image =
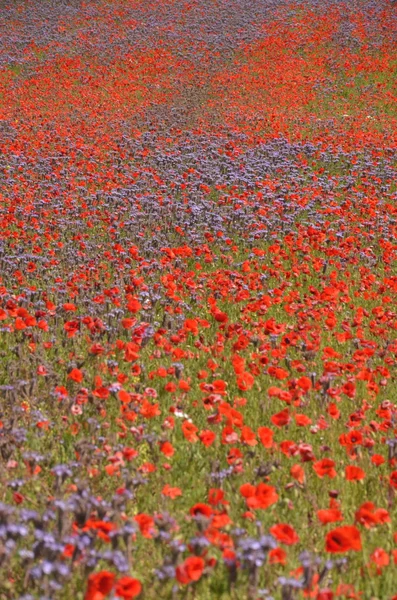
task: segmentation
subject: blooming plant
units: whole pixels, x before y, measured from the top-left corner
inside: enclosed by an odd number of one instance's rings
[[[397,329],[397,8],[390,0],[159,0],[155,3],[141,0],[11,0],[0,5],[0,600],[234,599],[396,599],[397,529],[397,405],[396,401]]]

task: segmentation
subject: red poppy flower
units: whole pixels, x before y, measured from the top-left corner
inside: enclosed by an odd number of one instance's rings
[[[397,470],[391,473],[389,481],[390,482],[390,486],[396,489],[397,489]]]
[[[27,325],[26,324],[22,318],[17,317],[15,320],[14,325],[16,330],[21,330],[26,329]]]
[[[87,589],[84,600],[102,600],[110,593],[113,588],[115,580],[115,576],[113,573],[106,571],[101,571],[101,572],[89,575]]]
[[[65,311],[68,312],[73,312],[77,310],[75,304],[71,303],[64,303],[62,306]]]
[[[251,509],[266,509],[278,501],[278,495],[274,487],[267,485],[261,482],[256,488],[254,496],[249,496],[246,500],[247,507]]]
[[[237,431],[234,431],[233,427],[224,427],[222,430],[222,444],[234,444],[238,441],[239,437]]]
[[[365,471],[359,467],[358,467],[354,465],[350,465],[345,467],[345,476],[347,481],[359,481],[364,479],[365,477]]]
[[[127,342],[124,347],[124,360],[127,362],[132,362],[138,359],[139,357],[139,346],[136,344],[132,342]]]
[[[180,390],[186,392],[191,390],[190,385],[188,381],[181,379],[178,385]]]
[[[138,524],[140,531],[143,536],[147,538],[151,538],[154,530],[154,520],[149,514],[142,513],[135,516],[134,519]]]
[[[216,438],[216,437],[215,433],[209,430],[204,430],[200,432],[198,436],[201,442],[207,447],[211,446],[214,442]]]
[[[128,311],[133,313],[137,313],[142,307],[141,303],[136,299],[132,299],[128,302],[127,307]]]
[[[289,372],[279,367],[269,367],[268,372],[269,375],[279,380],[287,379],[289,376]]]
[[[225,505],[229,504],[224,498],[224,491],[220,489],[216,488],[211,488],[208,493],[208,502],[212,505],[216,505],[221,504]]]
[[[192,516],[202,515],[208,518],[210,518],[213,512],[212,508],[206,504],[202,503],[198,503],[191,507],[189,511]]]
[[[238,448],[231,448],[228,454],[227,459],[228,464],[233,465],[237,465],[241,463],[241,460],[243,455],[240,449]]]
[[[339,509],[335,508],[329,508],[331,509],[326,509],[318,510],[317,513],[318,518],[320,522],[324,525],[330,523],[341,521],[343,521],[343,516]]]
[[[387,510],[380,508],[376,509],[374,503],[370,502],[364,502],[361,506],[355,513],[355,521],[367,528],[375,527],[377,525],[390,522],[390,516]]]
[[[287,408],[278,413],[271,416],[271,421],[274,425],[278,427],[282,427],[286,425],[290,422],[290,416],[289,409]]]
[[[322,478],[326,476],[330,478],[335,478],[337,474],[335,468],[335,463],[333,460],[326,458],[320,460],[313,463],[313,468],[319,477]]]
[[[265,448],[271,448],[273,444],[273,436],[274,434],[272,430],[266,427],[259,427],[258,430],[258,436],[262,444]]]
[[[152,404],[147,400],[145,399],[142,403],[140,410],[140,413],[144,418],[151,419],[161,414],[158,403],[154,404]]]
[[[171,443],[167,441],[165,442],[160,443],[160,451],[168,458],[173,456],[175,452],[175,450]]]
[[[251,389],[253,387],[255,380],[253,376],[251,373],[245,372],[238,375],[237,380],[237,387],[242,391],[247,391]]]
[[[204,570],[205,564],[204,559],[195,555],[194,557],[189,557],[180,565],[176,569],[176,577],[179,583],[186,585],[194,581],[198,581],[201,577]]]
[[[283,391],[281,388],[274,386],[270,386],[267,391],[268,396],[271,397],[279,397],[280,395]]]
[[[136,321],[135,319],[127,318],[123,318],[121,322],[123,328],[126,329],[130,329],[135,325]]]
[[[335,403],[330,403],[327,410],[328,413],[333,419],[338,420],[340,416],[340,412]]]
[[[254,496],[256,491],[256,487],[249,483],[247,483],[240,486],[240,492],[243,497],[248,498]]]
[[[305,473],[304,469],[300,464],[296,464],[291,467],[290,472],[291,475],[298,483],[303,484],[305,480]]]
[[[269,564],[278,564],[285,565],[287,561],[287,555],[285,550],[281,548],[275,548],[271,550],[270,551],[268,556],[269,558]]]
[[[242,443],[244,443],[250,446],[254,446],[258,443],[256,439],[255,434],[248,426],[243,426],[241,432],[241,436],[240,438]]]
[[[25,499],[23,495],[18,492],[14,492],[13,495],[13,499],[15,503],[19,505],[19,504],[23,503],[24,499]]]
[[[374,552],[371,554],[370,559],[371,563],[376,566],[376,571],[377,575],[380,575],[385,567],[389,565],[390,561],[390,557],[388,553],[382,548],[376,548]]]
[[[125,576],[118,580],[115,587],[115,592],[116,596],[123,598],[123,600],[130,600],[136,597],[141,593],[142,587],[140,581],[129,576]]]
[[[326,551],[332,553],[340,553],[350,551],[358,551],[362,549],[361,537],[360,532],[355,526],[342,526],[329,532],[326,537]]]
[[[288,545],[294,545],[299,541],[299,537],[296,532],[294,528],[288,524],[284,523],[280,523],[271,527],[270,530],[271,535],[276,538],[278,542]]]
[[[182,490],[178,487],[172,487],[168,485],[170,484],[166,484],[163,488],[161,493],[164,496],[174,499],[180,496],[182,496]]]
[[[308,392],[312,387],[312,383],[310,378],[306,376],[301,376],[297,381],[297,386],[301,388],[304,392]]]
[[[109,533],[115,530],[116,526],[115,524],[109,522],[105,522],[100,520],[97,521],[93,519],[89,519],[84,526],[84,530],[88,530],[92,529],[97,531],[99,537],[107,542],[111,541],[110,540]]]
[[[83,379],[83,375],[82,371],[76,368],[73,368],[69,374],[67,378],[78,383],[81,383]]]
[[[379,466],[385,463],[385,459],[382,455],[376,454],[374,454],[371,458],[371,463],[375,465],[375,466]]]
[[[187,319],[184,324],[184,328],[186,332],[192,333],[193,335],[197,335],[199,334],[198,321],[195,319]]]
[[[296,425],[299,426],[304,427],[309,425],[312,424],[312,419],[310,419],[307,415],[301,414],[296,414],[294,418],[295,418]]]
[[[182,431],[184,436],[186,440],[192,443],[197,442],[198,438],[197,434],[198,428],[190,422],[186,420],[182,424]]]
[[[333,600],[335,596],[334,595],[333,591],[328,588],[324,588],[324,589],[319,590],[316,596],[316,600]]]
[[[348,445],[358,445],[362,444],[363,438],[361,431],[355,430],[354,429],[350,431],[344,436],[345,444]]]
[[[131,394],[126,391],[122,389],[120,389],[117,395],[120,402],[128,404],[131,400]]]
[[[215,320],[221,323],[226,323],[228,320],[228,315],[218,309],[215,309],[212,314]]]

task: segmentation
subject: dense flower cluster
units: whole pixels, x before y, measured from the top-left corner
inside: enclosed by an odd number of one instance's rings
[[[389,0],[161,0],[152,3],[139,0],[18,0],[2,3],[0,18],[0,597],[18,600],[90,600],[150,598],[338,599],[397,598],[394,571],[397,561],[397,439],[396,435],[397,295],[397,81],[396,77],[397,9]]]

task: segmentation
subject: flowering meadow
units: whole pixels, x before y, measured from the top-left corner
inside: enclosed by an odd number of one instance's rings
[[[0,600],[272,600],[397,600],[397,4],[384,0],[0,0]]]

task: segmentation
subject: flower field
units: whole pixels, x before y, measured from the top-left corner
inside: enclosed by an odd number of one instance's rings
[[[381,0],[1,0],[0,15],[0,600],[259,600],[397,600],[397,4]]]

